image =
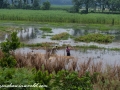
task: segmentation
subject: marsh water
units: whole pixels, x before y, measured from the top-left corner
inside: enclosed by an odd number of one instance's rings
[[[86,30],[82,29],[76,30],[72,28],[58,28],[52,27],[52,33],[48,33],[44,32],[41,30],[40,31],[40,26],[21,26],[23,27],[19,30],[17,30],[17,35],[20,39],[21,42],[28,44],[39,43],[46,42],[50,42],[59,43],[56,45],[61,46],[64,44],[69,44],[73,46],[80,45],[80,46],[85,45],[83,46],[95,45],[99,47],[112,48],[119,48],[120,46],[120,31],[118,30],[101,31],[95,29],[91,30]],[[87,60],[91,58],[96,62],[99,61],[103,62],[105,64],[110,64],[115,65],[113,64],[118,64],[120,65],[119,59],[120,57],[120,51],[114,51],[101,49],[97,49],[91,50],[92,49],[83,50],[79,49],[81,50],[71,50],[71,56],[77,57],[81,60]],[[67,40],[52,40],[50,39],[52,35],[58,34],[63,32],[68,32],[70,35],[75,36],[80,36],[90,33],[96,33],[109,34],[115,36],[115,38],[113,42],[108,44],[103,44],[91,42],[90,43],[80,42],[75,42],[72,38],[68,37],[70,38]],[[0,36],[0,42],[4,41],[5,39],[10,37],[9,33],[5,33]],[[22,48],[18,50],[23,53],[24,52],[30,52],[31,50],[30,48],[26,47],[27,48]],[[56,53],[60,55],[65,55],[65,50],[63,49],[64,50],[60,50]],[[35,52],[40,52],[45,53],[45,51],[41,49],[39,50],[35,50]],[[44,39],[43,37],[44,35]]]

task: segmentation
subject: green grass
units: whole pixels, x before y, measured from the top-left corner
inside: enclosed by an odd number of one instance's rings
[[[52,28],[46,27],[41,27],[40,30],[41,30],[48,33],[52,33]]]
[[[75,41],[88,42],[92,42],[105,43],[111,43],[114,38],[113,36],[109,35],[105,35],[97,33],[95,34],[91,33],[93,34],[89,34],[82,36],[80,36],[76,38],[75,37]]]
[[[0,26],[0,32],[11,32],[11,31],[20,29],[21,28],[9,26]]]
[[[66,12],[68,11],[62,10],[49,10],[45,11],[41,10],[17,10],[19,9],[15,10],[17,9],[12,10],[4,9],[0,9],[0,20],[15,21],[23,21],[44,22],[65,23],[72,23],[87,24],[103,24],[118,25],[120,24],[120,15],[106,14],[101,14],[91,13],[87,14],[71,13]],[[114,19],[114,23],[113,21]]]
[[[68,39],[70,35],[68,33],[64,32],[63,33],[57,34],[51,37],[53,38],[50,39],[55,40],[67,40]]]

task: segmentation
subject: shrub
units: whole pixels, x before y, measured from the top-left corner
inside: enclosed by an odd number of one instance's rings
[[[55,81],[54,81],[53,85],[56,85],[54,87],[55,89],[66,90],[93,90],[91,80],[91,76],[90,78],[89,73],[87,73],[83,76],[79,78],[78,75],[78,73],[76,72],[63,71],[59,71],[55,77]]]
[[[15,58],[11,55],[10,55],[7,53],[5,53],[3,57],[0,61],[0,66],[3,67],[10,67],[10,68],[15,66],[17,62],[16,62]]]
[[[13,68],[3,68],[5,69],[0,68],[0,85],[11,85],[9,84],[14,85],[33,85],[34,83],[33,77],[34,75],[32,71],[33,70],[29,70],[24,68],[17,69]],[[4,87],[6,88],[1,87],[0,90],[39,90],[37,89],[33,89],[35,88],[30,89],[29,87]]]
[[[20,48],[20,42],[18,37],[17,36],[17,32],[13,32],[11,35],[11,39],[10,40],[8,39],[4,42],[1,43],[1,49],[4,54],[3,58],[0,60],[0,66],[5,67],[14,67],[16,65],[16,61],[13,56],[10,55],[10,51],[13,51],[18,48],[19,46]],[[13,52],[13,53],[14,53],[15,52]]]
[[[45,89],[46,87],[47,89],[50,88],[50,83],[52,78],[52,74],[49,74],[48,71],[43,71],[45,72],[39,71],[37,71],[34,77],[34,79],[35,83],[39,83],[41,85],[46,85]]]

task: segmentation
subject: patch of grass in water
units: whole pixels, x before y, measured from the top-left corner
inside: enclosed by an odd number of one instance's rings
[[[114,36],[109,35],[105,35],[97,33],[94,34],[93,32],[92,34],[88,34],[83,36],[78,37],[74,39],[75,41],[84,42],[91,42],[104,43],[111,43],[113,41],[114,37]]]
[[[106,49],[103,47],[99,47],[95,45],[85,46],[86,45],[82,46],[77,45],[74,47],[79,48],[90,49],[88,48],[93,49]]]
[[[120,48],[111,48],[110,50],[116,51],[120,51]]]
[[[48,33],[52,33],[52,28],[46,27],[41,27],[40,30],[41,30]]]
[[[46,38],[46,35],[42,35],[41,39],[42,38]]]
[[[14,30],[20,30],[20,28],[18,27],[6,26],[0,26],[0,32],[10,32]]]
[[[51,37],[53,38],[50,39],[55,40],[67,40],[68,39],[70,35],[68,33],[64,32],[63,33],[57,34]]]

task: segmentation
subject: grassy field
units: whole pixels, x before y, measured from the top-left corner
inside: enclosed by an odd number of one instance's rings
[[[62,10],[48,10],[50,11],[46,10],[47,11],[39,10],[20,10],[16,9],[12,10],[8,9],[0,9],[0,20],[5,21],[5,20],[8,21],[24,21],[45,22],[66,23],[72,23],[87,24],[104,24],[119,25],[120,23],[120,15],[110,14],[101,14],[91,13],[87,14],[71,13],[66,12],[68,11]]]

